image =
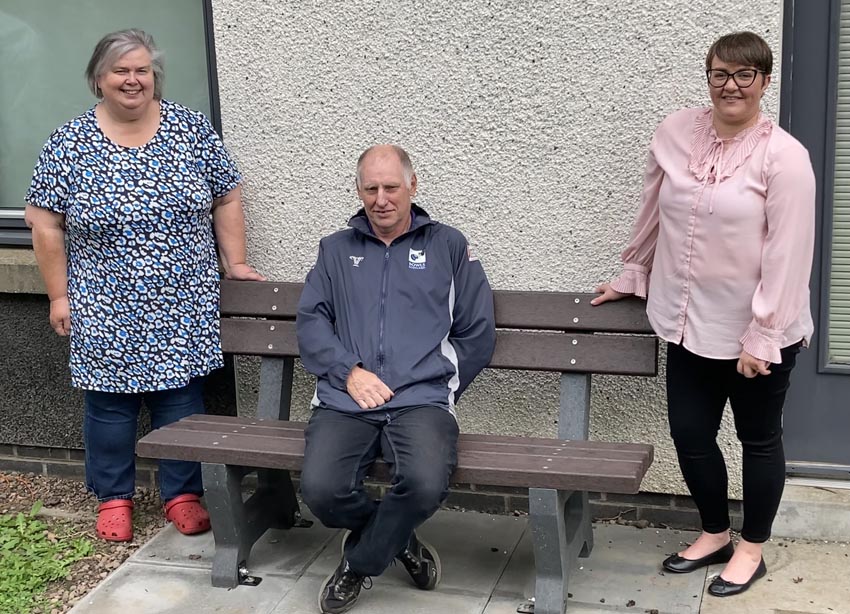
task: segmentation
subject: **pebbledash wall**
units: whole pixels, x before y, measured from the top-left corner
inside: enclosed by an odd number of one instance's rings
[[[750,28],[766,37],[775,52],[774,80],[763,107],[774,118],[778,112],[782,0],[611,1],[607,0],[511,2],[507,0],[292,2],[265,0],[212,0],[223,135],[243,174],[250,261],[272,280],[302,281],[314,261],[319,238],[342,227],[358,206],[354,186],[354,163],[362,149],[377,142],[394,142],[409,150],[419,178],[419,201],[435,218],[463,230],[496,289],[588,291],[619,273],[619,257],[637,208],[646,151],[655,126],[669,111],[708,103],[703,68],[705,50],[719,34]],[[68,387],[66,344],[46,328],[47,304],[43,297],[4,294],[0,314],[2,389],[0,397],[0,467],[78,475],[80,452],[52,448],[81,448],[82,397]],[[594,377],[591,438],[655,444],[657,458],[643,486],[661,521],[683,502],[668,496],[686,493],[666,424],[662,354],[659,379]],[[462,398],[458,414],[463,430],[552,436],[556,431],[558,377],[547,375],[484,372]],[[740,495],[739,450],[729,422],[720,435],[730,466],[730,494]],[[256,363],[239,364],[240,411],[250,412],[256,393]],[[293,405],[294,417],[306,418],[313,383],[302,371]],[[523,507],[507,491],[483,507]],[[463,506],[463,492],[450,501]]]
[[[775,119],[778,107],[782,2],[778,0],[733,1],[613,0],[511,2],[507,0],[283,3],[258,0],[212,0],[224,139],[244,172],[250,260],[272,279],[302,281],[314,261],[319,238],[341,227],[357,207],[353,170],[358,153],[375,142],[395,142],[409,151],[419,178],[418,200],[432,216],[465,232],[496,289],[590,291],[619,272],[619,257],[637,207],[646,152],[655,126],[666,114],[682,107],[708,104],[703,55],[717,35],[748,28],[766,37],[775,53],[774,79],[763,107]],[[666,423],[663,374],[657,379],[594,377],[591,438],[655,444],[656,458],[643,489],[660,493],[685,493]],[[558,380],[556,376],[484,372],[462,398],[458,414],[463,429],[552,436],[556,431]],[[727,422],[721,444],[729,459],[731,491],[741,492],[738,444]],[[293,408],[305,418],[313,385],[302,377]]]

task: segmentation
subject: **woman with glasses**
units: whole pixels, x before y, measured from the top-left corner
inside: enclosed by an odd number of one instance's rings
[[[761,548],[768,539],[783,490],[785,465],[782,437],[782,407],[798,350],[807,344],[813,331],[808,288],[814,241],[815,179],[807,151],[798,141],[760,112],[760,101],[771,80],[772,52],[763,39],[750,32],[739,32],[720,37],[708,50],[705,69],[712,107],[675,111],[658,126],[650,147],[640,207],[628,246],[623,252],[624,272],[618,279],[597,289],[602,294],[591,302],[597,305],[633,294],[647,299],[647,313],[656,333],[667,342],[667,389],[669,422],[681,470],[701,516],[703,532],[692,545],[662,562],[666,572],[685,573],[723,562],[726,567],[707,589],[714,596],[738,595],[767,572]],[[731,404],[736,430],[743,449],[743,483],[744,517],[740,540],[735,548],[730,539],[726,465],[716,439],[727,399]]]

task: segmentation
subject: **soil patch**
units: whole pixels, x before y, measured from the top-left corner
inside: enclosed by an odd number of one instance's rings
[[[51,605],[47,609],[34,609],[32,614],[61,614],[66,612],[167,524],[162,511],[162,504],[157,493],[144,488],[137,488],[134,500],[134,541],[125,543],[106,542],[96,537],[95,530],[97,500],[87,492],[84,484],[77,480],[64,479],[29,473],[0,472],[0,514],[28,513],[37,500],[44,504],[38,516],[54,534],[89,538],[94,548],[94,554],[74,564],[67,579],[52,583],[45,594]]]

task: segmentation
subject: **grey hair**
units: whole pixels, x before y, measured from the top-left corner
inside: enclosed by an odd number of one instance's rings
[[[413,166],[410,158],[406,151],[399,146],[393,144],[385,145],[374,145],[368,148],[362,153],[358,159],[356,169],[356,184],[358,188],[361,186],[361,173],[363,162],[375,149],[379,148],[388,147],[392,149],[397,156],[402,167],[404,182],[409,190],[412,186],[412,182],[414,174]]]
[[[96,81],[123,55],[140,47],[145,48],[151,56],[152,69],[154,78],[154,98],[158,100],[162,98],[162,91],[164,79],[164,66],[162,53],[156,46],[153,37],[142,30],[133,28],[117,31],[105,35],[96,45],[86,68],[85,75],[89,89],[98,98],[102,98],[102,93]]]

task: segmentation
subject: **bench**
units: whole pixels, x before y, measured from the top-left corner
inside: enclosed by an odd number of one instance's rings
[[[650,328],[640,299],[628,299],[594,309],[589,302],[594,295],[547,292],[495,291],[497,343],[489,368],[561,372],[558,438],[546,438],[462,433],[458,442],[458,464],[452,482],[529,488],[529,520],[536,568],[535,607],[536,614],[561,614],[565,611],[569,573],[578,557],[587,557],[594,546],[587,491],[635,494],[654,457],[652,445],[588,441],[591,374],[656,376],[658,343]],[[253,543],[269,528],[287,529],[311,524],[302,519],[290,472],[302,469],[305,423],[289,421],[293,367],[298,351],[294,320],[302,283],[221,282],[221,328],[224,352],[261,357],[258,405],[255,417],[195,415],[150,433],[138,441],[137,452],[140,456],[202,462],[206,504],[210,512],[215,544],[211,585],[231,588],[250,579],[246,566]],[[243,502],[242,479],[251,472],[257,472],[256,491]],[[370,477],[379,480],[389,479],[388,467],[378,462]]]

